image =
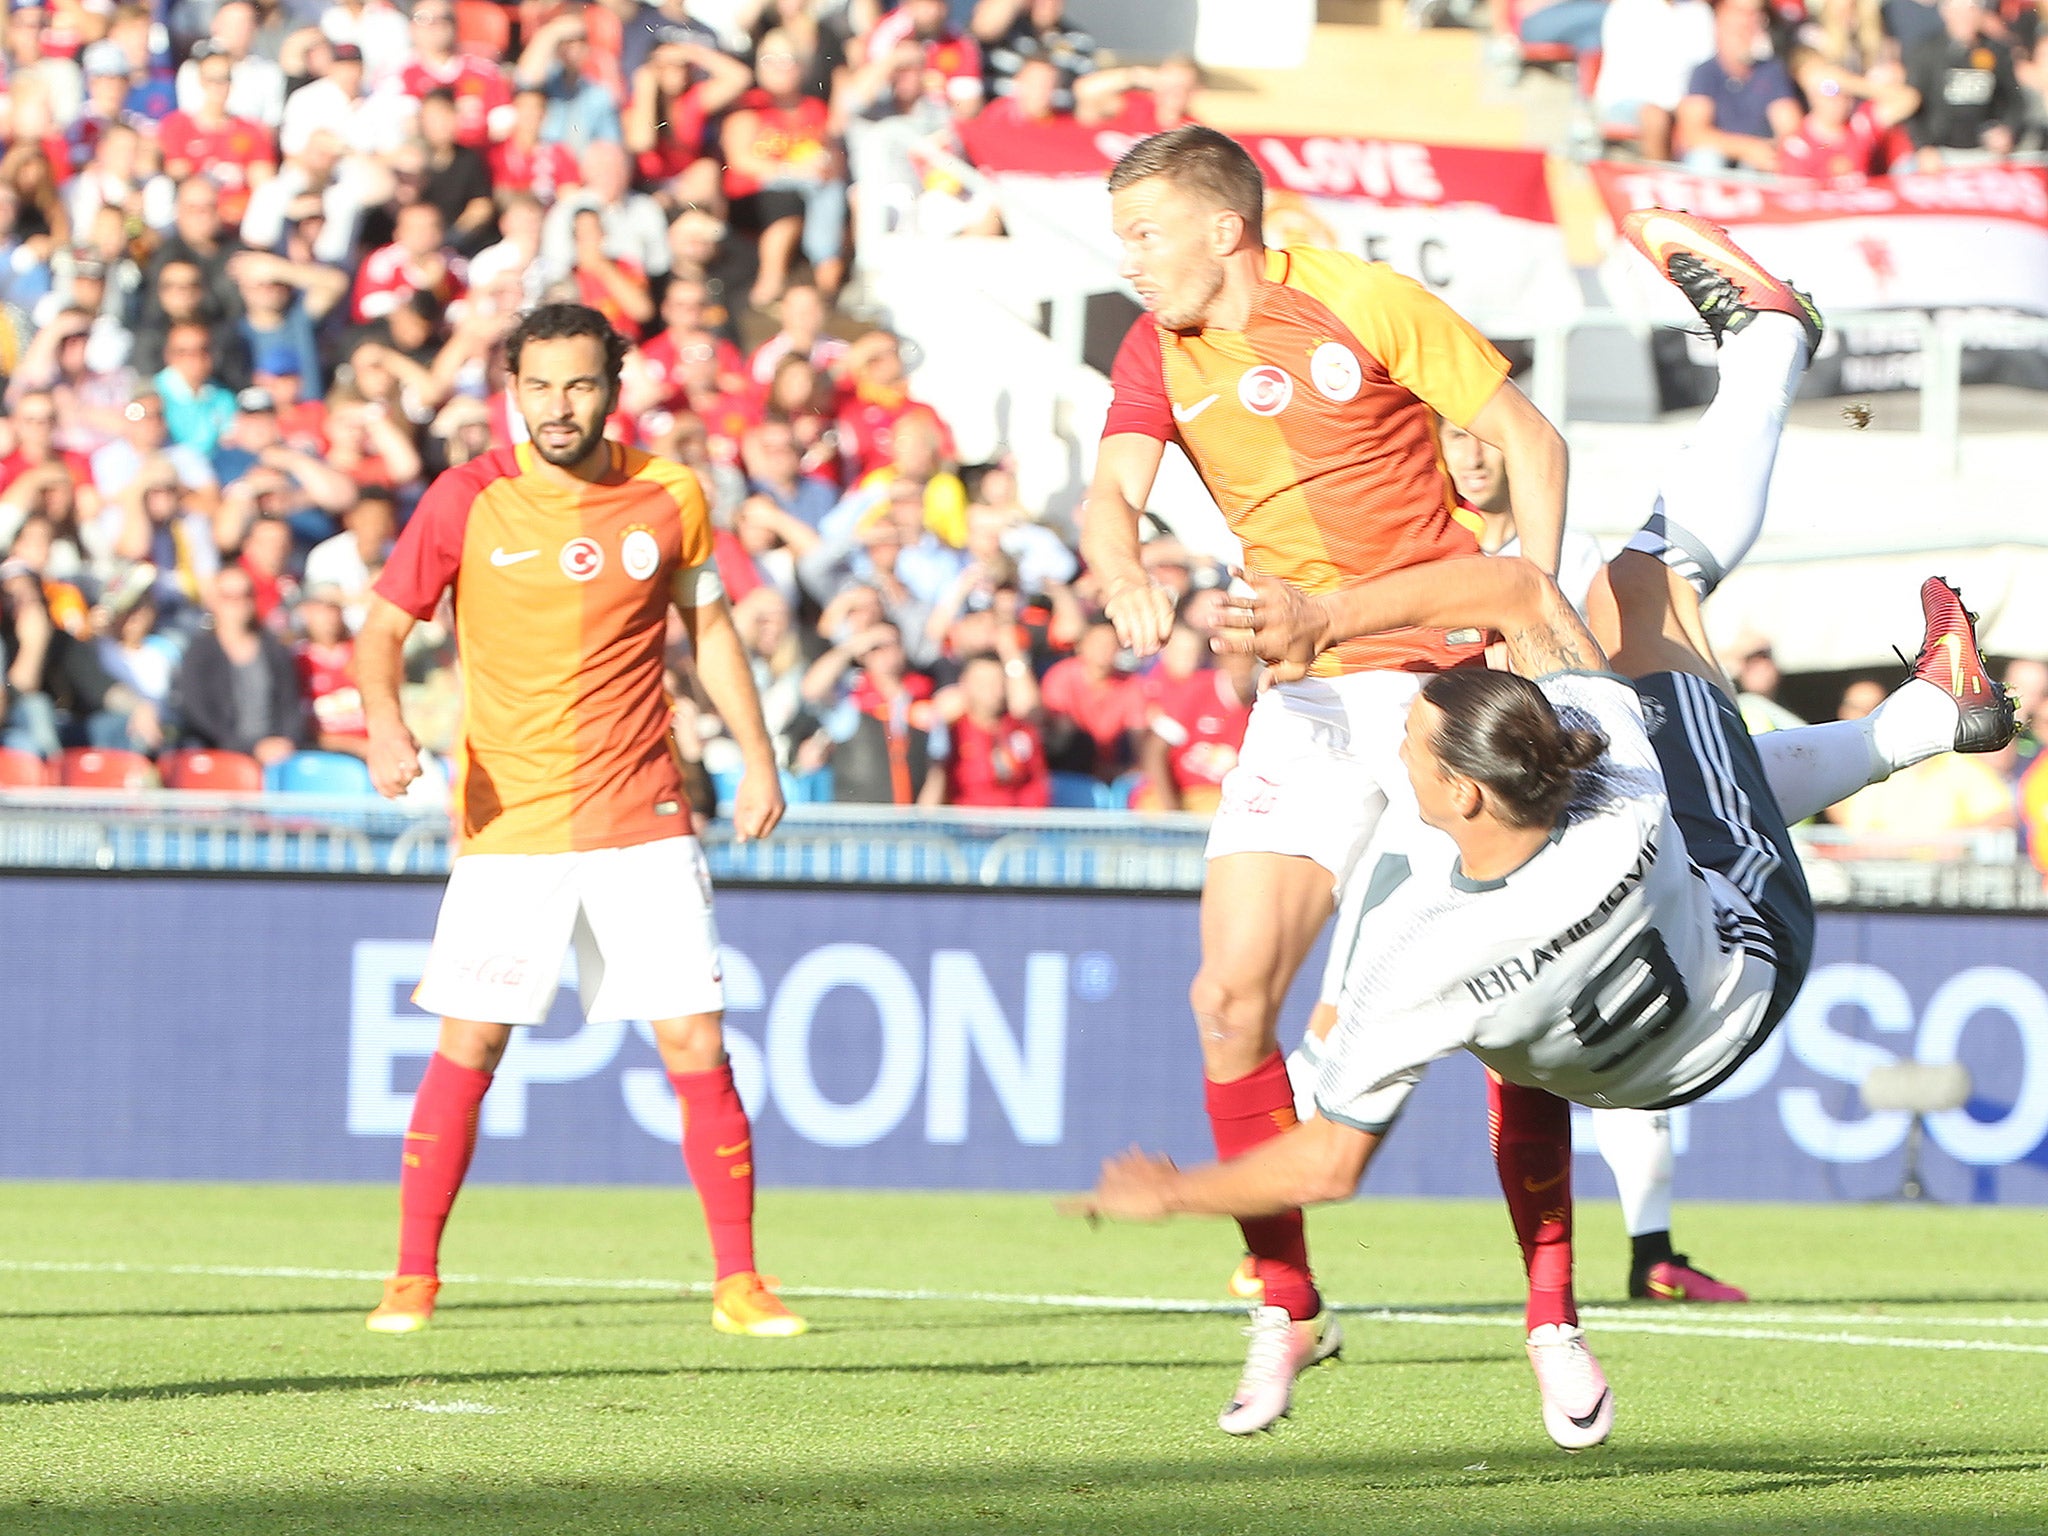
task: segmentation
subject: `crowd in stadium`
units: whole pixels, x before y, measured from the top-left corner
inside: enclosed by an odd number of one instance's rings
[[[7,379],[0,442],[0,617],[9,777],[63,776],[81,749],[161,758],[166,783],[244,787],[308,757],[361,756],[367,743],[350,644],[391,541],[431,478],[523,432],[503,385],[498,345],[520,310],[548,296],[582,299],[635,340],[612,434],[697,469],[713,506],[721,574],[746,638],[790,790],[799,799],[934,805],[1206,808],[1236,754],[1256,678],[1209,655],[1206,629],[1227,573],[1163,535],[1145,546],[1154,575],[1182,594],[1182,626],[1162,658],[1132,672],[1061,527],[1020,502],[1012,466],[958,464],[943,406],[913,393],[914,339],[862,327],[836,303],[851,258],[851,204],[932,194],[945,149],[973,158],[976,134],[1077,119],[1140,134],[1188,120],[1195,67],[1109,68],[1056,0],[981,0],[963,27],[942,0],[762,0],[720,7],[719,28],[672,1],[416,0],[408,14],[384,0],[182,0],[167,9],[61,0],[9,11],[0,189],[0,361]],[[2009,83],[2032,17],[1895,0],[1882,13],[1850,4],[1796,30],[1795,74],[1819,107],[1824,81],[1926,80],[1916,45],[1984,27],[1998,79],[1975,116],[1925,100],[1901,115],[1928,150],[2014,144],[2025,125]],[[1695,101],[1648,82],[1731,71],[1777,21],[1727,0],[1717,22],[1701,0],[1561,0],[1522,15],[1526,37],[1571,18],[1574,46],[1609,41],[1602,100],[1669,100],[1681,151],[1697,153]],[[419,632],[406,690],[412,728],[442,758],[454,749],[460,703],[446,623]],[[694,685],[679,633],[672,669],[679,740],[705,806],[738,775],[737,751]],[[1636,62],[1612,40],[1646,10],[1661,42]],[[954,186],[955,228],[999,231],[994,211]],[[1703,39],[1721,66],[1679,58]]]
[[[1723,0],[1537,0],[1496,9],[1496,23],[1512,30],[1513,52],[1541,60],[1571,59],[1590,92],[1600,137],[1610,146],[1628,145],[1648,160],[1681,161],[1693,171],[1766,173],[1822,181],[1975,162],[2048,146],[2048,27],[2033,0]]]
[[[722,18],[625,1],[499,6],[490,0],[179,4],[165,12],[85,1],[9,12],[0,302],[5,302],[6,417],[0,421],[1,640],[8,698],[0,742],[55,765],[85,749],[153,756],[186,748],[213,754],[195,779],[189,749],[164,763],[169,782],[236,783],[313,751],[361,757],[367,736],[351,676],[351,635],[396,532],[433,475],[519,435],[496,348],[518,313],[544,296],[580,299],[636,341],[613,435],[691,464],[705,481],[718,527],[720,569],[753,653],[790,783],[806,798],[965,805],[1193,804],[1212,794],[1241,730],[1252,683],[1213,670],[1195,629],[1143,680],[1119,669],[1067,539],[1019,504],[1011,469],[953,461],[952,433],[938,409],[911,397],[902,342],[862,331],[835,304],[850,252],[848,151],[869,171],[857,194],[878,197],[921,142],[956,148],[955,124],[1033,108],[1049,83],[1063,106],[1094,50],[1054,4],[987,0],[960,31],[941,0],[877,7],[779,2]],[[1179,119],[1192,70],[1105,71],[1081,95],[1142,127]],[[412,661],[412,722],[445,755],[460,719],[446,625],[428,632]],[[738,766],[679,649],[673,669],[680,739],[708,800]],[[1195,624],[1221,576],[1163,540],[1155,558],[1186,588]]]

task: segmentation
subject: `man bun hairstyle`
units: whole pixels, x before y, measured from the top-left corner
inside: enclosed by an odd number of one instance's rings
[[[1516,829],[1554,826],[1571,798],[1575,773],[1594,764],[1609,743],[1599,730],[1565,725],[1544,693],[1533,682],[1514,674],[1473,667],[1437,674],[1421,689],[1421,696],[1441,713],[1431,746],[1443,767],[1480,784],[1490,793],[1497,817]]]
[[[595,307],[576,302],[549,302],[526,310],[504,341],[505,367],[514,380],[518,377],[524,346],[529,342],[589,337],[599,341],[605,352],[605,376],[614,395],[618,392],[629,343]]]
[[[1145,179],[1160,177],[1182,191],[1242,216],[1250,240],[1261,244],[1265,182],[1256,162],[1240,143],[1210,127],[1191,124],[1149,136],[1132,147],[1118,161],[1107,178],[1112,193]]]

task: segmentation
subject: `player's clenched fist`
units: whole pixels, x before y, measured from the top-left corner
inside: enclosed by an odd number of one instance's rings
[[[1115,627],[1121,645],[1140,657],[1151,656],[1160,650],[1174,625],[1175,601],[1172,592],[1158,583],[1144,581],[1125,584],[1113,590],[1105,601],[1105,613]]]
[[[1304,677],[1325,644],[1326,616],[1315,600],[1276,577],[1261,574],[1248,577],[1238,571],[1238,579],[1226,595],[1213,645],[1220,652],[1254,655],[1269,665],[1275,682],[1288,682]]]
[[[732,817],[737,841],[745,842],[767,836],[779,822],[786,807],[778,775],[773,772],[750,771],[744,774],[735,795]]]
[[[418,742],[401,722],[382,725],[372,723],[369,728],[369,747],[366,759],[374,789],[385,798],[399,798],[421,776]]]

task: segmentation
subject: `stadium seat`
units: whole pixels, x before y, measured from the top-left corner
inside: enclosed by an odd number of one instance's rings
[[[1096,808],[1107,810],[1127,810],[1131,808],[1133,798],[1144,785],[1144,773],[1139,770],[1131,770],[1109,783],[1096,785]]]
[[[362,760],[349,754],[309,751],[296,753],[271,766],[264,775],[266,787],[274,793],[333,796],[371,796],[375,793],[367,766]]]
[[[505,59],[509,53],[511,40],[511,17],[507,9],[495,0],[455,0],[458,45],[464,52],[472,52],[493,59]]]
[[[199,748],[174,751],[160,757],[158,767],[166,787],[174,790],[258,793],[265,788],[263,767],[256,759],[244,754]]]
[[[0,748],[0,788],[30,789],[47,787],[53,782],[49,767],[43,759],[32,753],[12,748]]]
[[[1056,771],[1051,774],[1051,807],[1067,809],[1099,809],[1102,804],[1101,793],[1106,787],[1089,775]]]
[[[63,752],[58,760],[57,783],[68,788],[139,790],[153,788],[157,783],[156,771],[149,759],[137,753],[120,750],[93,748],[73,748]]]
[[[786,802],[790,804],[828,804],[834,801],[835,781],[833,770],[827,767],[803,774],[792,774],[786,771],[781,776]]]

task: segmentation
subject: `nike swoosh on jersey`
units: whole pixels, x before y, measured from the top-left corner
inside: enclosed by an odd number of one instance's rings
[[[1177,403],[1172,406],[1172,414],[1177,422],[1183,424],[1191,423],[1220,398],[1218,394],[1213,393],[1186,407]]]
[[[500,547],[493,549],[490,556],[491,564],[500,567],[510,566],[535,557],[541,552],[537,549],[508,553]]]
[[[750,1145],[750,1140],[743,1140],[742,1142],[731,1146],[716,1146],[715,1155],[722,1157],[732,1156],[746,1150]]]
[[[1539,1181],[1525,1176],[1523,1180],[1524,1189],[1528,1192],[1534,1194],[1542,1193],[1560,1185],[1568,1175],[1568,1170],[1546,1180]]]

